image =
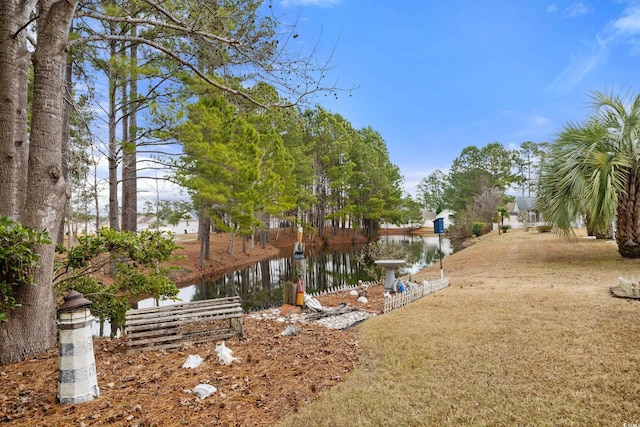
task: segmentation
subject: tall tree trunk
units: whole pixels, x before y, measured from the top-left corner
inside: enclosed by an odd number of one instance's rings
[[[125,108],[128,112],[127,116],[128,128],[126,132],[127,138],[123,137],[125,143],[123,151],[122,180],[122,213],[123,229],[136,232],[137,226],[137,170],[136,166],[137,160],[137,112],[138,104],[137,100],[138,96],[137,77],[137,44],[133,43],[131,47],[130,54],[129,93],[129,106]],[[137,37],[137,27],[133,25],[131,31],[133,37]],[[123,100],[123,105],[127,105],[126,100]]]
[[[13,170],[11,165],[3,164],[0,168],[0,188],[10,181],[11,188],[0,190],[10,196],[7,200],[2,199],[2,205],[11,205],[0,209],[1,213],[12,212],[12,217],[19,220],[24,226],[39,230],[46,230],[52,238],[56,237],[68,191],[67,184],[62,174],[62,163],[61,154],[64,68],[66,61],[66,45],[71,21],[76,5],[76,1],[38,1],[38,44],[33,54],[34,82],[28,168]],[[0,322],[0,365],[21,360],[54,346],[56,341],[56,303],[52,289],[54,244],[35,246],[34,251],[40,256],[38,265],[31,274],[38,285],[14,286],[14,296],[21,307],[8,311],[7,322]],[[10,92],[25,87],[17,79],[26,78],[25,61],[15,54],[26,53],[22,48],[27,31],[23,26],[36,3],[5,0],[0,5],[0,84],[5,83],[0,109],[0,150],[7,154],[19,139],[26,143],[26,134],[19,134],[22,125],[14,126],[20,121],[15,115],[23,115],[17,111],[23,102],[7,96]],[[11,192],[23,190],[26,198],[22,213],[14,206],[22,206]],[[26,188],[20,188],[18,173],[26,173]],[[26,91],[15,95],[26,97]],[[13,108],[13,112],[6,111],[7,107]],[[27,121],[25,113],[21,120]]]
[[[121,230],[129,231],[130,227],[128,221],[128,193],[127,183],[130,178],[129,174],[127,154],[130,148],[129,125],[128,84],[124,84],[120,87],[121,93],[121,137],[122,159],[121,182],[121,205],[120,224]]]
[[[28,151],[27,134],[27,95],[28,75],[30,63],[30,55],[26,48],[27,30],[17,31],[28,19],[35,2],[24,2],[16,1],[0,1],[0,71],[0,87],[3,93],[0,99],[0,201],[0,214],[11,217],[16,220],[20,220],[20,213],[27,177],[26,171]]]
[[[128,167],[130,171],[130,180],[128,193],[129,201],[129,223],[133,225],[132,231],[135,231],[137,227],[137,145],[138,134],[137,115],[140,106],[138,90],[138,78],[137,69],[138,65],[137,58],[138,52],[136,43],[131,45],[132,76],[130,86],[130,97],[132,101],[129,136],[132,142],[132,148],[128,158]],[[137,38],[137,25],[132,25],[132,35]]]
[[[109,227],[115,230],[120,230],[119,219],[118,186],[118,146],[116,138],[116,101],[117,79],[117,73],[111,68],[109,72],[109,83],[108,88],[109,92],[108,133],[109,142],[108,167],[109,189]],[[116,55],[116,42],[110,42],[110,54],[112,57]]]
[[[616,239],[620,255],[627,258],[640,258],[640,201],[638,198],[640,195],[640,169],[634,164],[630,169],[626,191],[620,192],[618,196],[617,215],[617,222]]]
[[[98,186],[98,182],[97,173],[94,168],[92,195],[94,205],[95,213],[95,228],[96,234],[100,227],[100,203]]]
[[[208,215],[206,207],[200,205],[198,213],[199,219],[198,236],[200,243],[200,257],[199,264],[200,268],[204,268],[205,259],[210,259],[210,240],[211,220]]]
[[[62,137],[61,149],[62,163],[62,173],[65,180],[68,181],[70,138],[70,118],[72,102],[72,60],[70,55],[67,55],[65,70],[65,81],[63,98],[64,106],[63,112]],[[68,224],[69,232],[69,244],[71,241],[71,213],[72,208],[70,203],[70,199],[66,200],[66,210],[68,215],[63,215],[56,239],[56,243],[61,245],[64,243],[65,223],[65,217],[69,218]]]
[[[29,75],[29,71],[31,63],[31,56],[27,51],[24,45],[20,54],[23,56],[17,60],[23,63],[19,68],[17,77],[18,81],[18,92],[25,95],[19,98],[18,112],[16,115],[16,135],[20,135],[15,140],[15,151],[17,163],[19,171],[16,181],[16,191],[18,195],[16,199],[15,212],[17,218],[21,215],[20,213],[25,209],[25,205],[27,188],[27,171],[29,160],[29,127],[27,109],[28,109]],[[3,200],[1,196],[0,200]]]

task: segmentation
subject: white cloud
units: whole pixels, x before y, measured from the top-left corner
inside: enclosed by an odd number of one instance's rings
[[[573,17],[585,14],[589,12],[590,10],[581,2],[577,2],[572,4],[564,10],[564,14],[569,17]]]
[[[307,5],[325,7],[331,7],[340,3],[341,0],[281,0],[279,4],[285,7],[300,5]]]
[[[409,171],[401,171],[404,179],[403,187],[406,193],[415,196],[417,193],[417,186],[423,178],[427,177],[431,173],[434,171],[430,170],[411,170]]]
[[[511,141],[506,144],[506,147],[507,149],[512,151],[517,150],[520,148],[520,144],[516,142]]]
[[[555,123],[550,118],[535,112],[525,114],[521,117],[522,127],[509,135],[507,144],[511,147],[514,146],[519,147],[522,142],[527,140],[540,142],[552,136],[554,132]]]
[[[607,40],[603,40],[598,36],[596,36],[596,43],[588,47],[591,52],[581,53],[576,55],[572,55],[569,65],[564,68],[558,75],[548,89],[563,93],[568,92],[578,85],[585,76],[596,66],[606,59],[608,53],[607,44]]]
[[[614,21],[613,26],[618,34],[623,35],[634,35],[640,33],[640,7],[633,7],[625,10],[624,16]]]
[[[558,6],[556,4],[552,4],[547,7],[547,12],[552,13],[558,11]]]
[[[408,171],[400,169],[404,179],[403,188],[405,192],[415,198],[418,193],[417,187],[420,182],[438,169],[438,168],[430,168],[428,169],[411,169]],[[449,170],[449,166],[439,168],[440,172],[441,170],[444,174],[448,174]]]
[[[167,170],[159,169],[157,164],[154,160],[146,158],[140,158],[137,165],[138,171],[138,181],[137,185],[138,193],[137,201],[138,205],[138,211],[143,212],[146,202],[154,203],[158,200],[188,200],[188,195],[185,189],[167,180],[169,173]],[[108,211],[109,198],[108,173],[108,160],[107,156],[101,156],[98,158],[97,171],[97,175],[99,183],[99,206],[102,214],[106,214]],[[121,188],[119,184],[118,191],[119,199],[121,195]],[[91,176],[89,180],[94,179]]]
[[[547,126],[552,123],[552,120],[546,117],[539,115],[535,114],[530,118],[530,122],[534,125],[539,126]]]

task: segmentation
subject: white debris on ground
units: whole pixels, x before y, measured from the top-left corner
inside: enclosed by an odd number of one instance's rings
[[[220,365],[228,365],[235,361],[238,361],[238,359],[232,356],[233,350],[232,350],[226,346],[225,341],[220,344],[216,345],[215,351],[218,356]]]
[[[332,329],[344,329],[369,318],[376,315],[376,313],[356,310],[347,313],[329,316],[318,319],[309,319],[317,314],[313,312],[283,316],[280,315],[280,308],[276,308],[248,314],[246,316],[252,318],[262,320],[270,320],[287,324],[314,324],[326,327]]]
[[[203,362],[203,361],[202,357],[196,354],[197,355],[189,355],[182,366],[182,368],[189,368],[193,369],[199,367]]]
[[[355,311],[339,315],[322,318],[315,321],[313,323],[332,329],[344,329],[355,324],[365,320],[377,314],[368,312],[361,311]]]
[[[217,392],[217,388],[211,385],[207,384],[198,384],[198,385],[194,387],[191,393],[195,394],[202,400],[206,398],[213,393]]]
[[[290,325],[279,335],[286,336],[294,336],[298,335],[298,329]]]

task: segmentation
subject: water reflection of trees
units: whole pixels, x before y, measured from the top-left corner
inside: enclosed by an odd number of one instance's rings
[[[282,302],[283,284],[293,279],[293,267],[291,254],[285,252],[276,258],[262,261],[249,267],[195,285],[192,300],[219,298],[234,295],[240,295],[246,309],[259,308],[278,304]],[[359,280],[369,280],[367,274],[358,261],[362,247],[347,245],[327,248],[317,247],[308,248],[305,254],[307,261],[307,293],[321,292],[345,284],[355,284]],[[413,261],[406,271],[425,268],[440,260],[438,247],[430,246],[423,238],[413,238],[389,243],[400,246]]]

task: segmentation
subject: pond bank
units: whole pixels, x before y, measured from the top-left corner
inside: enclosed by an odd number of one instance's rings
[[[268,243],[263,249],[258,241],[252,246],[248,241],[246,253],[242,253],[242,238],[236,237],[232,255],[230,247],[231,233],[212,233],[210,237],[210,259],[205,261],[204,269],[199,267],[200,255],[200,243],[195,234],[182,234],[176,235],[176,241],[181,248],[173,253],[178,258],[169,262],[164,265],[179,268],[170,275],[180,288],[199,281],[246,268],[263,260],[275,257],[288,250],[292,249],[298,237],[288,228],[279,230],[274,229],[270,230]],[[328,227],[329,245],[353,244],[353,229],[338,230],[334,236]],[[306,248],[326,245],[323,239],[318,236],[312,237],[305,235],[302,240]],[[359,232],[355,240],[356,244],[366,244],[367,238]]]

